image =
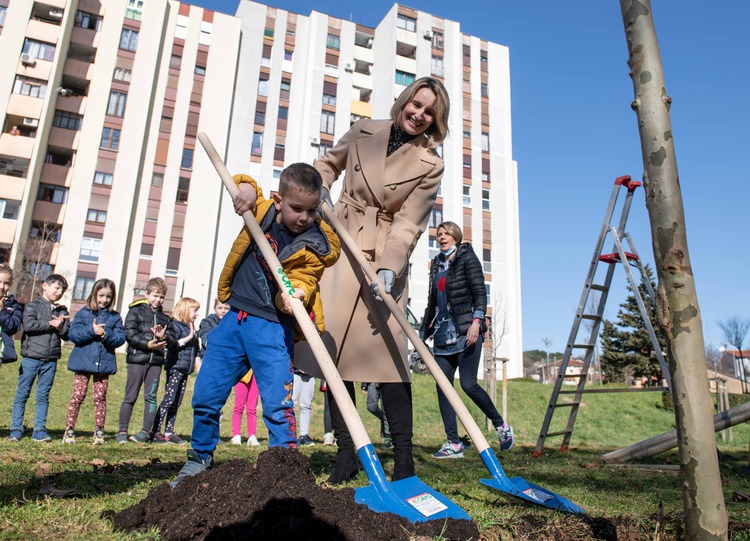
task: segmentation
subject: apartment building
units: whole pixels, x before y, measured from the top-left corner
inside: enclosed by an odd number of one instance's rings
[[[64,300],[75,310],[83,304],[96,278],[110,277],[118,284],[118,308],[125,311],[129,302],[140,295],[149,276],[164,276],[170,287],[166,309],[183,294],[198,299],[209,314],[219,272],[241,223],[202,149],[196,143],[197,132],[206,131],[232,171],[252,174],[268,194],[277,188],[282,167],[297,161],[311,162],[331,148],[357,118],[387,118],[393,100],[413,79],[428,75],[442,79],[451,97],[450,135],[439,150],[447,166],[429,229],[414,250],[410,271],[410,307],[418,319],[426,306],[429,261],[437,252],[434,227],[443,219],[457,222],[483,262],[492,317],[506,330],[495,356],[509,358],[509,376],[522,376],[520,265],[516,166],[512,154],[508,48],[461,32],[461,24],[395,4],[374,29],[317,12],[301,15],[246,0],[241,0],[235,17],[167,0],[0,0],[0,261],[9,261],[19,272],[19,293],[28,297],[39,279],[53,270],[66,276],[72,286]]]

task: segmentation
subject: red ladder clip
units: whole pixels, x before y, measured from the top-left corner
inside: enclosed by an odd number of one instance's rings
[[[609,264],[620,262],[620,258],[619,253],[611,253],[607,254],[603,254],[599,256],[599,260],[606,263],[611,263]],[[638,261],[639,259],[638,255],[629,252],[625,252],[625,255],[628,260]]]

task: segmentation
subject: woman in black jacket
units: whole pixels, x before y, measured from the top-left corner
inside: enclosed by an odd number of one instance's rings
[[[462,232],[457,224],[448,221],[440,224],[437,229],[437,239],[441,253],[433,259],[430,270],[428,305],[423,318],[420,333],[423,340],[433,336],[435,360],[452,385],[456,370],[460,369],[459,376],[462,389],[494,424],[502,451],[509,450],[514,442],[512,427],[504,421],[486,392],[477,382],[478,367],[482,356],[484,336],[487,330],[485,319],[487,299],[482,266],[470,244],[462,242]],[[455,412],[441,389],[437,386],[438,401],[448,441],[432,456],[436,458],[462,458],[464,447],[458,436]]]

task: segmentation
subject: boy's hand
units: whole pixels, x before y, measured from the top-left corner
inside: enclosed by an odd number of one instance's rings
[[[49,322],[49,326],[59,331],[63,328],[65,321],[70,316],[62,314],[58,316],[53,316]]]
[[[164,349],[166,345],[166,341],[161,341],[157,339],[151,339],[147,344],[147,348],[150,349],[158,350],[162,350]]]
[[[166,326],[158,325],[158,324],[151,328],[151,331],[154,335],[156,339],[160,340],[164,338],[166,330]]]
[[[257,193],[254,187],[250,184],[246,183],[239,184],[239,193],[235,198],[233,204],[236,213],[241,216],[248,211],[255,211],[257,198]]]
[[[295,293],[291,296],[287,292],[282,292],[282,300],[283,306],[282,311],[291,315],[292,311],[292,298],[304,299],[305,293],[303,289],[299,288],[295,288]]]
[[[96,320],[94,318],[93,325],[93,330],[96,335],[100,337],[104,337],[106,334],[105,327],[105,323],[97,324]]]

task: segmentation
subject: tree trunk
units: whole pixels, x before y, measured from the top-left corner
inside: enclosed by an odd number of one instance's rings
[[[687,539],[691,540],[726,539],[728,526],[712,420],[713,406],[709,392],[701,318],[688,251],[684,214],[669,113],[671,100],[666,91],[650,0],[620,0],[629,56],[630,75],[633,80],[635,99],[631,105],[637,115],[644,167],[644,185],[658,279],[657,320],[669,343],[669,368],[672,380]]]

